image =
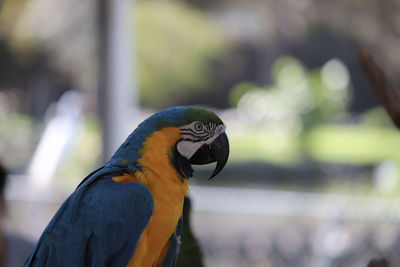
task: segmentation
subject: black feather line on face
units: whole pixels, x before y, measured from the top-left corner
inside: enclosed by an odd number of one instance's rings
[[[192,133],[190,133],[182,132],[181,134],[190,136],[195,138],[199,138],[203,137],[208,136],[208,134],[200,135]]]
[[[199,142],[206,141],[212,137],[213,136],[208,135],[210,136],[205,136],[201,138],[196,139],[186,138],[182,138],[178,140],[178,142],[181,141],[189,141],[195,143]]]
[[[182,179],[189,178],[193,176],[194,171],[191,165],[189,160],[184,157],[179,153],[177,149],[177,145],[175,145],[172,151],[169,156],[170,160],[172,164],[180,175],[181,175]]]

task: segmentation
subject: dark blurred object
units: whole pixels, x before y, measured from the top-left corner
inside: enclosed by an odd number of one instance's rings
[[[373,259],[368,263],[367,267],[389,267],[390,265],[388,261],[384,258],[379,258],[381,259]]]
[[[15,111],[31,115],[38,120],[43,119],[50,103],[56,101],[65,91],[69,90],[71,86],[70,81],[68,76],[60,71],[53,68],[50,62],[49,55],[46,51],[38,49],[23,53],[14,51],[12,47],[9,43],[10,41],[0,37],[0,69],[0,93],[6,92],[15,96],[17,100],[11,108]]]
[[[359,58],[365,72],[368,77],[377,97],[386,110],[389,115],[396,126],[400,129],[400,94],[388,78],[382,68],[377,65],[371,55],[361,48],[359,51]],[[368,263],[367,267],[390,267],[389,263],[386,259],[382,258],[380,259],[373,259]]]
[[[361,48],[359,51],[359,58],[364,70],[368,77],[377,97],[388,113],[396,126],[400,129],[400,94],[392,83],[387,77],[385,73],[382,68],[377,65],[371,55]]]
[[[23,265],[26,259],[33,248],[34,244],[17,235],[9,233],[4,230],[4,220],[7,214],[7,205],[6,201],[4,197],[4,191],[6,183],[7,176],[7,172],[4,167],[0,163],[0,267],[18,267]]]
[[[7,172],[4,167],[0,164],[0,196],[4,196],[4,190],[6,182]]]
[[[183,218],[182,241],[178,258],[175,267],[203,267],[202,252],[197,240],[194,236],[190,225],[191,203],[190,198],[185,197],[184,203],[183,214]]]

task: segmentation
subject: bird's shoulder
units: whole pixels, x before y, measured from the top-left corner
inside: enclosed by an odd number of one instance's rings
[[[136,246],[144,229],[152,216],[154,204],[152,195],[145,185],[135,182],[119,183],[112,180],[115,175],[120,175],[122,172],[104,172],[94,178],[90,177],[76,189],[62,205],[44,231],[31,256],[27,262],[26,266],[52,266],[52,264],[73,264],[88,260],[99,263],[112,260],[128,260]],[[39,264],[43,261],[48,261],[44,264]]]
[[[153,212],[154,204],[152,195],[148,188],[143,184],[136,182],[129,182],[121,183],[113,181],[113,177],[119,176],[125,172],[123,171],[118,172],[114,171],[100,173],[100,175],[96,175],[95,179],[89,178],[86,182],[82,184],[67,198],[49,224],[44,232],[50,233],[59,232],[53,228],[67,232],[73,232],[82,231],[87,232],[94,231],[93,227],[114,224],[138,225],[139,228],[147,224]]]
[[[122,183],[112,180],[113,176],[109,176],[104,179],[101,179],[91,184],[86,188],[81,189],[85,191],[82,195],[79,201],[74,208],[78,210],[77,216],[86,216],[90,214],[91,218],[96,219],[107,220],[117,218],[120,216],[125,220],[131,217],[133,218],[139,215],[142,215],[146,217],[151,216],[154,206],[153,197],[146,185],[138,182],[126,182]],[[108,218],[96,218],[102,216],[106,213]]]

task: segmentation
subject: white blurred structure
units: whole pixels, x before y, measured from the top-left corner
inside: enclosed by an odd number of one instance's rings
[[[387,199],[378,197],[364,196],[356,196],[340,194],[329,194],[305,192],[296,192],[276,190],[245,188],[240,188],[197,186],[192,185],[190,188],[190,194],[193,199],[193,210],[199,212],[206,212],[242,214],[291,217],[298,217],[328,220],[337,220],[338,213],[343,220],[358,220],[374,222],[387,222],[400,223],[400,199]]]
[[[82,123],[82,116],[83,102],[82,95],[76,91],[67,91],[56,104],[55,113],[52,115],[47,124],[42,135],[27,172],[30,181],[36,188],[43,188],[47,186],[51,180],[70,142],[76,137],[78,127],[80,127]]]

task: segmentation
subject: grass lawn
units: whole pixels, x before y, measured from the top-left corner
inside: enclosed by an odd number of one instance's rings
[[[400,163],[400,133],[394,129],[381,127],[374,127],[359,125],[320,125],[311,130],[303,137],[286,134],[273,133],[260,129],[251,129],[244,131],[228,133],[230,141],[231,149],[230,161],[234,162],[243,161],[262,161],[270,163],[285,165],[295,163],[299,161],[304,153],[310,156],[313,160],[330,163],[341,163],[357,165],[375,164],[388,159],[394,160]],[[305,151],[301,151],[302,147]],[[304,142],[302,146],[302,139]]]

